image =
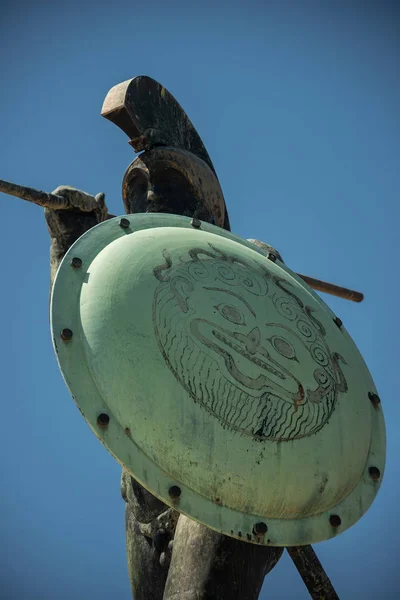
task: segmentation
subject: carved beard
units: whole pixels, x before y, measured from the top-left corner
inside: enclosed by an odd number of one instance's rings
[[[334,408],[338,391],[344,391],[346,383],[338,365],[339,355],[331,355],[323,339],[325,333],[322,326],[296,296],[282,285],[279,280],[221,254],[213,257],[209,251],[190,251],[192,261],[178,263],[174,268],[170,259],[161,269],[168,270],[168,276],[158,278],[163,281],[156,291],[153,308],[154,325],[160,349],[167,364],[177,379],[195,401],[216,417],[222,426],[259,440],[289,441],[311,435],[323,427]],[[298,333],[293,328],[277,323],[261,323],[251,305],[257,296],[262,297],[264,303],[272,302],[279,314],[296,325]],[[315,386],[306,389],[295,375],[292,361],[297,362],[296,347],[306,348],[310,358]],[[199,254],[206,254],[210,258],[199,260]],[[196,297],[196,306],[190,301]],[[265,309],[260,317],[267,315]]]

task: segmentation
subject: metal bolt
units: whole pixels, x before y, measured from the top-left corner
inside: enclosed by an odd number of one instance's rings
[[[73,332],[69,329],[68,328],[64,328],[61,332],[61,339],[64,341],[69,341],[71,340],[73,336]]]
[[[82,260],[78,257],[73,257],[70,263],[73,268],[78,269],[82,266]]]
[[[255,523],[253,527],[253,533],[256,535],[264,535],[268,530],[268,529],[267,525],[263,522],[257,522],[259,523]]]
[[[175,486],[171,486],[168,491],[169,495],[172,499],[176,499],[180,498],[181,494],[181,490],[180,487],[173,485]]]
[[[124,229],[126,229],[130,227],[130,221],[126,218],[121,218],[119,222],[119,226]]]
[[[109,415],[105,414],[106,413],[102,413],[98,415],[97,419],[97,423],[100,428],[105,429],[108,427],[110,419]]]
[[[341,518],[337,515],[331,515],[329,518],[330,525],[334,528],[338,528],[341,524]]]
[[[195,218],[193,218],[191,222],[192,227],[196,228],[200,228],[201,226],[201,221],[199,219]]]
[[[369,392],[368,396],[371,402],[376,409],[380,404],[380,402],[381,402],[379,397],[376,393],[370,392]]]
[[[371,478],[375,481],[379,480],[381,474],[379,469],[377,468],[378,467],[373,466],[369,467],[369,474]]]
[[[275,254],[273,253],[269,253],[268,255],[268,259],[272,261],[272,262],[276,262],[277,258]]]
[[[335,324],[336,324],[339,329],[341,328],[343,324],[342,320],[338,317],[335,317],[333,320]]]

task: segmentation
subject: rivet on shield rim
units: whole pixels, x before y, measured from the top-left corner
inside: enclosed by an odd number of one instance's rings
[[[277,258],[275,254],[273,253],[269,253],[268,255],[268,259],[273,262],[276,262]]]
[[[82,266],[82,260],[78,257],[73,257],[70,263],[73,268],[78,269]]]
[[[330,525],[334,528],[338,528],[341,524],[341,518],[337,515],[331,515],[329,518]]]
[[[168,491],[169,495],[172,499],[176,499],[180,498],[181,494],[181,489],[177,486],[171,486]]]
[[[267,525],[263,522],[257,522],[259,523],[255,523],[253,527],[253,533],[256,535],[264,535],[268,530],[268,529]]]
[[[375,481],[379,480],[380,476],[380,471],[377,467],[373,466],[369,467],[369,474],[371,478]]]
[[[341,328],[343,324],[342,320],[338,317],[335,317],[333,320],[335,324],[336,324],[339,329]]]
[[[195,218],[193,218],[191,222],[192,227],[196,228],[200,228],[201,226],[201,221],[199,219]]]
[[[125,218],[121,218],[119,222],[119,226],[123,229],[126,229],[130,227],[130,222],[129,220]]]
[[[61,339],[64,341],[69,341],[71,340],[73,336],[73,332],[69,329],[68,328],[64,328],[61,332]]]
[[[110,419],[109,415],[105,414],[106,413],[102,413],[98,415],[97,419],[97,423],[99,427],[105,429],[108,427]]]
[[[381,402],[379,397],[376,393],[370,392],[369,391],[368,396],[369,398],[374,407],[378,408],[377,407],[380,405],[380,401]]]

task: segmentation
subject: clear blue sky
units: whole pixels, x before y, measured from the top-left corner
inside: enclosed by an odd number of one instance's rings
[[[395,2],[222,1],[218,3],[162,2],[42,2],[3,2],[0,12],[0,178],[48,190],[65,183],[93,193],[105,191],[110,212],[122,214],[121,179],[134,154],[123,132],[99,116],[103,99],[111,86],[139,74],[150,75],[167,87],[184,107],[204,140],[218,173],[230,213],[232,230],[242,237],[254,237],[275,245],[293,270],[364,291],[366,300],[360,305],[329,297],[324,297],[345,323],[369,366],[381,396],[387,422],[388,454],[385,481],[374,505],[360,522],[336,539],[315,547],[341,599],[397,598],[400,579],[398,563],[399,507],[399,406],[397,374],[399,326],[398,296],[400,158],[399,5]],[[69,396],[53,356],[48,323],[48,236],[41,208],[1,194],[2,337],[1,354],[2,414],[0,469],[0,596],[7,600],[130,599],[124,540],[124,505],[119,492],[120,468],[88,429]],[[309,598],[307,591],[286,555],[265,582],[261,599]]]

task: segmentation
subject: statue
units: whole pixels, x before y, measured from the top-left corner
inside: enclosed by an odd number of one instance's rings
[[[180,513],[157,498],[134,479],[127,470],[122,470],[121,493],[126,505],[126,541],[129,575],[133,597],[137,600],[169,600],[207,598],[253,600],[258,598],[265,576],[279,561],[284,548],[245,542],[213,530]],[[126,213],[166,213],[190,217],[195,228],[202,221],[230,231],[229,216],[221,188],[211,160],[198,134],[185,113],[170,93],[160,84],[148,77],[137,77],[113,87],[104,100],[102,115],[117,125],[128,135],[130,144],[139,155],[128,168],[123,178],[122,195]],[[0,181],[0,190],[35,202],[45,207],[45,216],[51,240],[50,259],[50,280],[52,286],[59,265],[72,244],[92,227],[113,217],[108,214],[104,194],[93,196],[71,187],[60,186],[50,195]],[[332,586],[310,546],[288,548],[289,553],[314,598],[320,597],[323,589],[325,598],[337,598]],[[362,294],[301,275],[313,287],[356,301],[362,301]],[[335,390],[346,391],[347,384],[340,368],[341,356],[334,354],[331,366],[335,373]],[[284,261],[276,249],[252,239],[272,261]],[[291,346],[281,339],[280,351],[290,358]],[[323,423],[311,420],[308,435],[317,432]],[[273,435],[264,425],[256,435],[261,438]],[[373,393],[369,399],[375,408],[379,406],[379,397]],[[294,402],[300,405],[303,392],[300,388]],[[331,519],[332,529],[341,524]],[[158,278],[163,278],[161,265]],[[340,329],[341,323],[337,318],[336,324]]]
[[[132,478],[127,472],[123,471],[121,481],[121,494],[126,503],[126,539],[129,575],[133,597],[137,600],[209,597],[252,599],[258,597],[265,576],[279,560],[283,549],[248,545],[213,531],[179,514],[156,498]],[[137,77],[110,90],[103,105],[102,115],[120,126],[130,138],[130,143],[136,152],[143,151],[127,169],[123,182],[123,200],[126,213],[149,212],[181,214],[207,221],[229,230],[229,218],[222,192],[209,156],[197,133],[182,109],[167,90],[148,77]],[[44,209],[51,240],[51,282],[63,257],[71,245],[87,230],[108,217],[103,194],[95,197],[70,187],[59,187],[52,193],[65,198],[73,209],[63,210]],[[199,570],[199,555],[203,558]]]

